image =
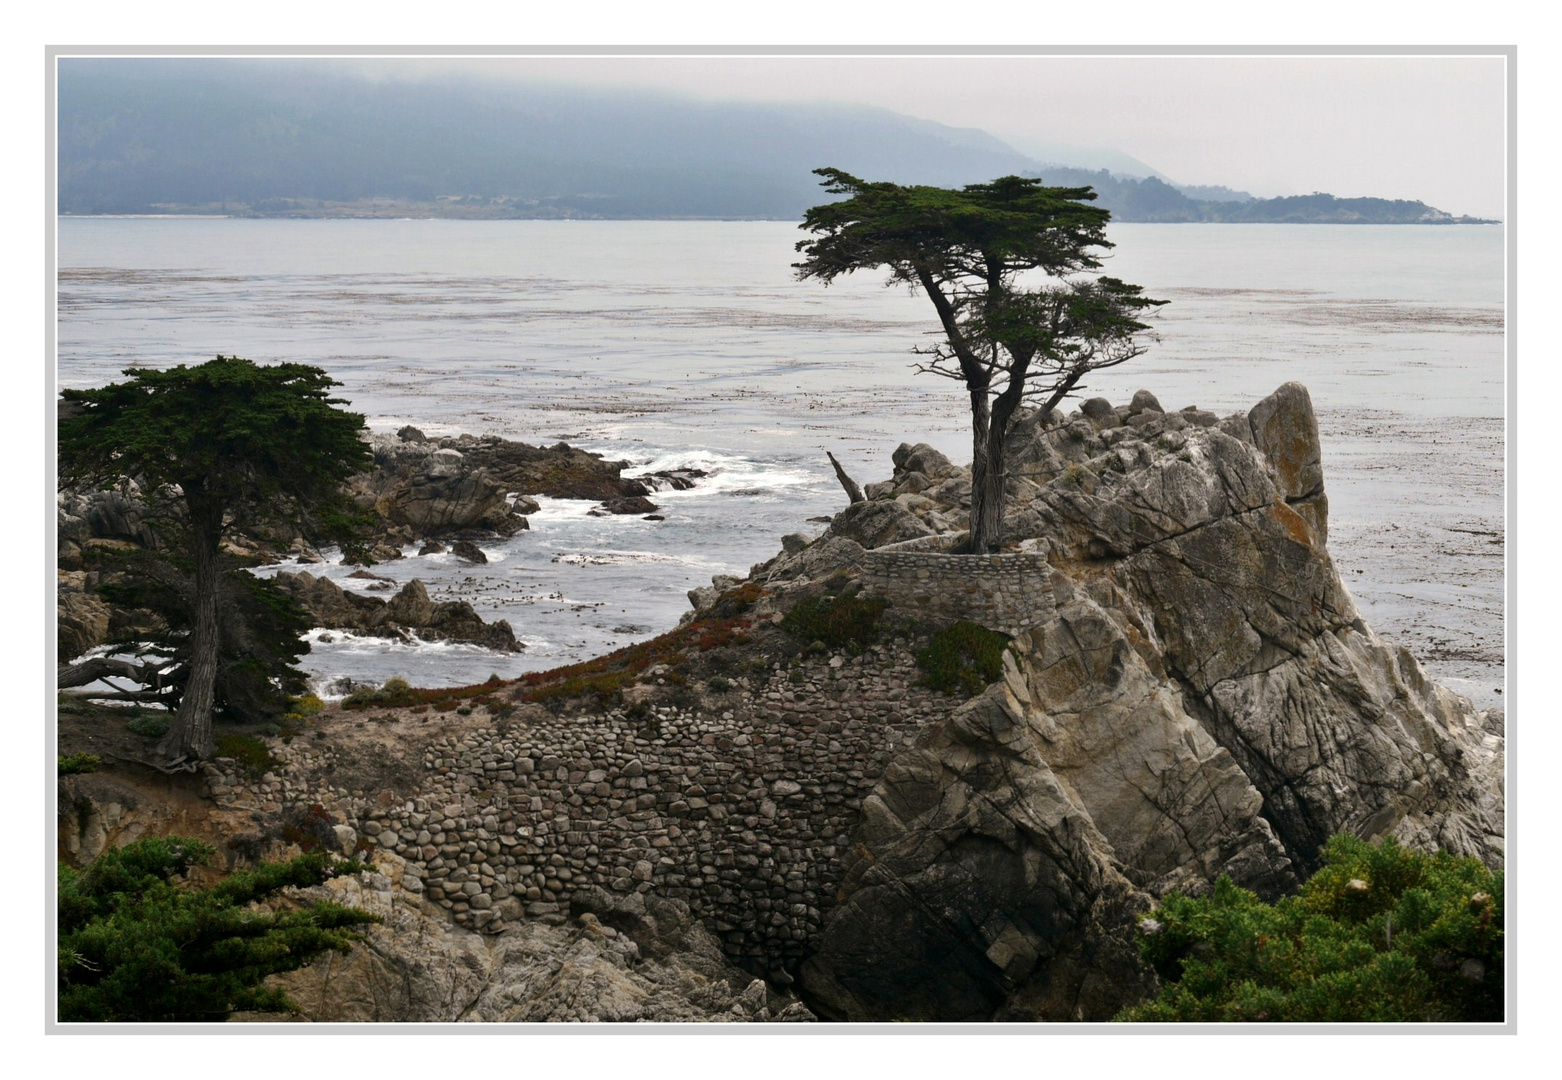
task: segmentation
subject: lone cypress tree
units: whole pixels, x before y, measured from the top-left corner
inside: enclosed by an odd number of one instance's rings
[[[62,396],[70,406],[58,425],[58,452],[61,483],[112,485],[125,478],[136,478],[145,499],[174,498],[182,505],[182,545],[192,567],[188,667],[175,718],[160,749],[174,764],[208,757],[215,751],[211,728],[220,641],[219,585],[222,571],[220,546],[224,530],[261,520],[290,519],[306,531],[322,534],[343,517],[338,513],[341,482],[370,463],[362,416],[335,407],[346,402],[329,396],[329,388],[338,384],[318,367],[292,363],[262,366],[238,357],[220,355],[208,363],[162,370],[126,369],[128,381],[88,390],[64,390]]]
[[[1110,212],[1088,204],[1096,197],[1091,188],[1046,187],[1040,180],[1012,176],[955,189],[864,181],[835,168],[815,169],[828,192],[849,197],[809,209],[801,227],[819,237],[796,244],[805,259],[794,266],[800,279],[818,278],[827,284],[844,273],[885,266],[892,280],[923,291],[934,305],[945,341],[919,352],[929,357],[918,369],[958,380],[969,394],[973,426],[973,451],[970,550],[978,553],[996,549],[1001,534],[1005,478],[1005,435],[1023,401],[1034,400],[1048,413],[1091,372],[1123,363],[1146,350],[1140,335],[1150,329],[1137,316],[1162,302],[1144,297],[1141,288],[1110,277],[1089,274],[1102,266],[1094,250],[1111,248],[1104,231]],[[1048,279],[1036,285],[1021,277],[1035,271]]]

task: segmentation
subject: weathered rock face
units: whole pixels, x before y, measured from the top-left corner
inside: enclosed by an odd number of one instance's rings
[[[933,530],[899,500],[885,499],[855,503],[836,517],[832,530],[837,535],[854,541],[865,548],[873,548],[935,534]]]
[[[80,571],[59,570],[57,574],[57,636],[58,658],[62,662],[75,657],[106,641],[109,634],[111,611],[108,605],[87,590],[87,573]]]
[[[299,1004],[303,1018],[317,1022],[546,1022],[731,1022],[815,1019],[803,1005],[770,994],[764,983],[728,966],[718,945],[682,905],[635,896],[631,900],[602,897],[601,914],[583,910],[577,922],[518,922],[497,935],[480,935],[451,924],[440,909],[418,898],[418,881],[405,875],[405,864],[394,855],[381,854],[374,873],[339,879],[301,894],[301,899],[328,899],[366,909],[384,918],[347,957],[331,955],[305,968],[269,979]]]
[[[1034,981],[1052,985],[1053,996],[1079,1001],[1087,975],[1144,987],[1119,911],[1126,904],[1148,910],[1148,897],[1136,897],[1109,857],[1110,846],[1049,767],[1036,738],[1014,715],[1020,711],[983,701],[932,727],[893,762],[864,806],[842,889],[845,899],[827,921],[819,952],[803,968],[803,986],[835,1018],[878,1021],[900,1019],[984,1020],[1006,1010],[1013,991]],[[1094,957],[1084,971],[1070,953],[1083,945]]]
[[[57,493],[57,528],[58,562],[61,569],[79,569],[84,550],[96,541],[118,541],[149,548],[158,547],[158,537],[146,506],[139,501],[140,491],[134,481],[126,481],[124,490],[86,491],[65,490]]]
[[[370,441],[375,455],[375,469],[354,479],[349,486],[360,503],[373,508],[389,525],[402,527],[419,537],[488,533],[510,535],[526,526],[523,517],[513,514],[506,495],[512,489],[459,449],[419,437],[377,436]]]
[[[1428,681],[1410,653],[1380,641],[1362,621],[1325,548],[1327,509],[1316,423],[1306,389],[1293,382],[1240,417],[1164,412],[1148,394],[1121,410],[1102,402],[1058,424],[1032,420],[1016,452],[1007,511],[1027,535],[1049,542],[1051,571],[1030,585],[1035,623],[1010,647],[1004,679],[924,733],[887,768],[867,802],[847,860],[842,896],[804,973],[804,987],[827,1015],[851,1019],[1105,1019],[1150,986],[1132,958],[1132,916],[1172,889],[1201,891],[1222,873],[1261,894],[1276,895],[1313,867],[1323,840],[1341,830],[1503,862],[1501,721]],[[892,497],[910,476],[897,469]]]
[[[292,573],[281,571],[273,577],[274,584],[309,612],[318,627],[356,631],[382,637],[406,637],[414,634],[418,639],[467,642],[505,651],[523,651],[506,619],[486,624],[467,601],[432,602],[422,581],[412,579],[389,601],[345,591],[327,578],[317,578],[307,572]]]

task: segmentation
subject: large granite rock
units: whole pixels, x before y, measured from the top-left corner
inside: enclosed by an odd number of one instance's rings
[[[894,760],[872,792],[849,846],[840,898],[802,982],[824,1015],[850,1020],[1105,1019],[1154,987],[1133,949],[1134,917],[1170,891],[1205,891],[1220,874],[1272,898],[1316,867],[1322,842],[1341,831],[1503,863],[1503,743],[1500,718],[1429,681],[1412,655],[1381,640],[1365,625],[1329,556],[1318,425],[1305,387],[1290,382],[1242,416],[1164,412],[1145,394],[1124,410],[1101,401],[1071,418],[1024,417],[1008,511],[1027,536],[1047,539],[1051,573],[1029,585],[1034,624],[1010,645],[1002,681],[932,725]]]
[[[855,1020],[983,1020],[1014,1013],[1016,990],[1049,988],[1055,997],[1078,1002],[1100,995],[1084,983],[1103,979],[1141,990],[1148,985],[1134,959],[1126,914],[1151,907],[1112,863],[1109,844],[1048,764],[1016,701],[998,696],[971,703],[924,733],[913,748],[898,756],[867,800],[847,860],[842,902],[829,917],[818,952],[802,969],[804,990],[827,1018]],[[1080,964],[1080,950],[1091,954],[1091,962]]]
[[[375,636],[465,642],[503,651],[522,651],[525,646],[517,641],[507,620],[486,623],[466,601],[432,602],[422,581],[411,580],[388,601],[344,590],[329,579],[304,572],[294,573],[280,571],[273,577],[274,584],[308,611],[317,627],[355,631]]]
[[[934,534],[934,530],[901,501],[893,499],[873,499],[852,504],[836,515],[831,527],[832,535],[857,542],[863,548],[870,549]]]
[[[498,532],[507,536],[524,527],[524,520],[513,514],[507,498],[510,488],[455,447],[411,438],[379,436],[370,441],[375,455],[375,469],[354,479],[349,486],[360,503],[371,507],[389,526],[409,529],[414,536],[427,537]]]
[[[1308,392],[1299,382],[1289,382],[1252,409],[1247,416],[1254,445],[1274,464],[1276,485],[1283,499],[1306,519],[1322,542],[1327,540],[1327,502],[1324,491],[1319,430]]]

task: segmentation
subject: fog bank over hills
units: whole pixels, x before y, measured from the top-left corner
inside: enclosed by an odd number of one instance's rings
[[[59,61],[59,211],[66,214],[223,213],[262,215],[795,219],[823,197],[812,169],[827,164],[870,179],[953,187],[1015,173],[1044,176],[1051,183],[1092,185],[1120,221],[1266,220],[1266,201],[1222,188],[1178,188],[1145,164],[1115,150],[1035,144],[1036,158],[981,130],[951,127],[871,106],[710,102],[656,93],[460,77],[426,80],[366,79],[322,61],[73,59]],[[1335,199],[1364,206],[1345,209],[1316,201],[1293,205],[1282,220],[1437,220],[1437,212],[1419,203]]]

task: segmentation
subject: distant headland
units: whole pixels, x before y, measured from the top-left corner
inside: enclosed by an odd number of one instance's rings
[[[1050,185],[1093,188],[1114,221],[1363,224],[1491,224],[1487,219],[1457,216],[1419,201],[1310,194],[1267,199],[1219,186],[1179,185],[1163,177],[1083,167],[1077,158],[1032,157],[983,130],[950,126],[868,106],[693,101],[672,96],[541,84],[367,81],[337,70],[249,63],[96,60],[66,63],[60,74],[57,209],[61,215],[211,215],[272,218],[368,218],[683,220],[798,220],[819,195],[814,169],[827,162],[858,175],[909,184],[955,187],[1007,175],[1041,176]],[[1149,167],[1119,154],[1125,168]]]

